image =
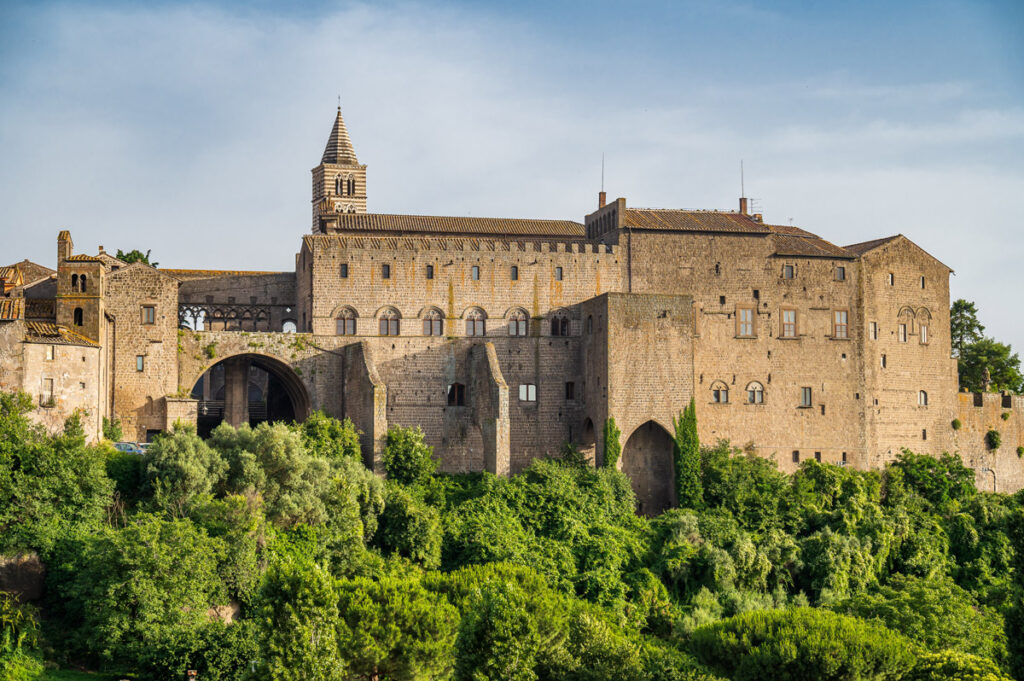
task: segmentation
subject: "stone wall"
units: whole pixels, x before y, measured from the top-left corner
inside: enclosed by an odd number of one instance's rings
[[[1024,488],[1024,458],[1016,452],[1019,447],[1024,447],[1024,396],[989,393],[958,393],[957,398],[958,409],[957,416],[961,423],[960,430],[954,430],[950,422],[943,425],[953,450],[960,454],[966,465],[975,469],[977,485],[979,489],[1010,493]],[[987,446],[986,435],[991,429],[1000,432],[1001,443],[998,449],[992,450]]]

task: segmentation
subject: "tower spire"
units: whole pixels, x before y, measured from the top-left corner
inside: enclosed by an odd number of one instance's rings
[[[326,164],[349,165],[358,165],[358,161],[343,119],[339,102],[335,121],[323,155],[321,163]]]

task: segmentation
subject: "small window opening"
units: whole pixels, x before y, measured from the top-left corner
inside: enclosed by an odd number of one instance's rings
[[[465,406],[465,386],[460,383],[453,383],[448,386],[447,397],[447,402],[448,406]]]
[[[799,463],[800,461],[800,453],[797,449],[792,452],[792,462],[795,463]]]
[[[520,401],[535,402],[537,398],[536,395],[536,384],[521,384],[519,387],[519,397]]]
[[[784,265],[783,272],[783,279],[793,279],[795,274],[795,269],[793,265],[787,265]]]
[[[342,263],[340,266],[340,278],[348,278],[349,274],[349,265],[346,263]]]
[[[894,274],[892,273],[888,273],[888,283],[890,286],[894,286]]]
[[[511,266],[510,275],[510,279],[513,281],[517,281],[519,278],[519,271],[518,266]]]
[[[556,267],[555,270],[555,278],[558,282],[563,280],[563,268],[561,267]]]
[[[471,271],[471,278],[475,281],[480,279],[480,270],[479,266],[472,266]]]
[[[136,355],[136,372],[143,372],[145,364],[145,357],[142,355]]]
[[[822,459],[820,450],[813,453],[815,454],[814,455],[815,461],[820,463]]]
[[[391,269],[390,264],[382,264],[382,271],[381,269],[383,279],[390,279],[391,273]]]
[[[812,389],[809,387],[801,387],[801,399],[800,406],[804,408],[808,408],[812,406]]]
[[[426,268],[426,278],[429,279],[434,279],[434,266],[432,265],[427,265]]]
[[[74,309],[73,314],[73,324],[76,326],[82,326],[84,322],[83,318],[84,314],[82,308],[79,307]]]
[[[836,275],[835,277],[836,281],[845,281],[846,277],[846,271],[845,266],[836,266]]]
[[[574,382],[566,382],[565,387],[565,400],[575,400],[575,386]]]

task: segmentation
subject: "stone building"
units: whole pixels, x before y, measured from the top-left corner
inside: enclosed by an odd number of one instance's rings
[[[0,270],[0,389],[23,389],[38,399],[37,418],[54,427],[75,409],[86,414],[90,434],[97,436],[103,416],[120,418],[127,438],[145,440],[183,420],[206,432],[217,424],[301,419],[315,409],[353,420],[362,432],[367,464],[377,469],[388,425],[421,425],[446,471],[514,472],[575,442],[598,465],[604,460],[603,425],[613,416],[622,432],[621,468],[631,477],[645,512],[672,504],[672,420],[694,397],[703,442],[725,439],[793,470],[807,458],[868,469],[880,466],[906,448],[921,452],[960,451],[983,483],[1007,492],[1024,486],[1016,447],[1024,443],[1020,398],[958,395],[955,361],[950,358],[949,268],[902,235],[841,247],[797,227],[766,224],[741,197],[738,211],[647,209],[604,199],[583,221],[403,215],[367,213],[367,166],[360,165],[339,110],[319,165],[312,170],[312,233],[302,236],[292,272],[168,269],[126,263],[103,252],[76,255],[69,232],[59,232],[56,271],[25,261]],[[1001,450],[988,452],[982,440],[994,413],[1005,434]],[[956,417],[969,426],[954,432]]]

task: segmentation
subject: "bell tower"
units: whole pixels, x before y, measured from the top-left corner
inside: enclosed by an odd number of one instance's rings
[[[313,178],[312,204],[313,219],[312,232],[317,233],[327,232],[331,222],[337,225],[336,215],[350,213],[366,213],[366,165],[360,165],[349,137],[339,106],[333,126],[320,164],[312,170]]]

